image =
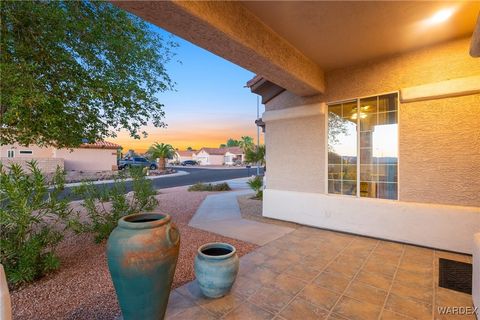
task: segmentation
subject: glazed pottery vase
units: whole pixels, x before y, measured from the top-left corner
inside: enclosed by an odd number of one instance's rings
[[[108,265],[124,320],[139,319],[146,320],[163,319],[166,310],[179,252],[180,235],[177,228],[171,221],[171,216],[157,213],[142,213],[126,216],[120,219],[117,226],[110,235],[107,245],[107,251]]]
[[[197,281],[202,292],[206,296],[212,298],[218,298],[223,296],[228,293],[233,285],[239,269],[239,259],[236,253],[235,247],[226,243],[209,243],[200,247],[198,250],[194,265],[195,273]]]
[[[11,299],[8,287],[6,275],[2,264],[0,264],[0,319],[3,320],[12,320]]]

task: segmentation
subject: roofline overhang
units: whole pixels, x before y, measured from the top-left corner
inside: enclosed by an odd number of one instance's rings
[[[273,83],[300,96],[310,96],[325,92],[325,85],[324,72],[321,67],[276,33],[264,23],[254,14],[240,3],[233,1],[174,1],[110,1],[115,5],[183,38],[246,69],[266,77]]]
[[[271,100],[286,90],[286,89],[268,80],[261,76],[257,75],[254,78],[247,82],[246,87],[250,88],[251,92],[260,95],[262,98],[262,104],[268,103]]]

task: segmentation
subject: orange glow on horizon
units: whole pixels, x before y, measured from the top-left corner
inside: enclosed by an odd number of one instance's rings
[[[124,132],[119,133],[116,139],[106,139],[123,146],[123,152],[127,152],[130,148],[139,153],[143,153],[147,151],[150,146],[155,142],[171,144],[175,148],[181,150],[186,150],[188,146],[198,150],[204,147],[218,147],[230,138],[239,140],[243,136],[252,136],[256,144],[256,139],[257,135],[255,127],[250,130],[243,128],[232,128],[228,130],[224,129],[218,130],[213,129],[197,131],[195,130],[182,130],[156,129],[153,131],[148,130],[149,134],[147,138],[142,138],[139,140],[131,138],[128,133]],[[260,143],[263,143],[263,132],[260,135]]]

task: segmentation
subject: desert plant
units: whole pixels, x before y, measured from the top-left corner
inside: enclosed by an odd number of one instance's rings
[[[75,189],[74,193],[84,198],[82,205],[87,214],[89,221],[82,221],[81,217],[81,213],[77,211],[76,217],[70,220],[70,226],[76,233],[88,232],[94,234],[94,242],[99,243],[108,238],[120,218],[126,215],[153,210],[158,203],[155,197],[156,193],[150,180],[145,178],[145,172],[140,168],[129,168],[132,179],[132,192],[131,196],[126,196],[126,184],[125,177],[121,176],[115,180],[112,187],[97,188],[93,183],[89,182],[84,183]]]
[[[165,170],[165,159],[167,158],[171,158],[175,154],[175,150],[172,145],[163,143],[159,143],[157,142],[151,146],[148,151],[148,154],[154,159],[159,159],[158,162],[158,166],[160,170]]]
[[[62,240],[65,226],[71,212],[66,199],[59,200],[60,193],[64,188],[65,179],[63,170],[58,167],[52,181],[52,186],[49,190],[45,176],[38,167],[35,161],[29,162],[26,171],[19,164],[12,164],[9,169],[0,164],[0,261],[4,266],[9,284],[15,286],[30,282],[59,267],[60,262],[55,252],[56,245]]]
[[[231,189],[228,183],[211,184],[211,183],[206,184],[204,183],[196,183],[188,188],[188,191],[230,191]]]
[[[263,180],[261,176],[256,176],[250,179],[249,179],[247,183],[250,187],[255,193],[255,198],[258,199],[263,199]]]
[[[131,213],[137,213],[143,211],[151,211],[157,206],[158,202],[156,198],[154,197],[157,193],[153,186],[153,184],[151,180],[146,179],[146,168],[133,167],[129,169],[130,175],[132,179],[132,184],[133,196],[130,203],[130,210],[134,212]]]
[[[245,155],[245,162],[247,163],[261,165],[265,165],[265,145],[260,145],[257,147],[251,148],[246,150]]]

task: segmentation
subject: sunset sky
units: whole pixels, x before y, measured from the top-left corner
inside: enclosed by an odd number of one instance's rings
[[[149,135],[146,139],[137,140],[129,137],[128,133],[120,132],[117,138],[108,140],[121,144],[124,150],[133,149],[137,152],[144,152],[153,142],[162,142],[171,144],[176,148],[183,150],[190,146],[195,149],[203,147],[217,147],[229,138],[239,139],[244,135],[249,135],[256,138],[256,127],[254,123],[256,116],[256,95],[251,93],[249,89],[244,87],[247,81],[254,77],[253,73],[242,68],[186,41],[177,37],[173,38],[180,45],[176,50],[177,55],[175,60],[180,60],[181,64],[177,62],[172,62],[166,67],[170,76],[177,84],[175,91],[160,94],[159,99],[165,106],[167,128],[157,128],[150,126],[145,128]],[[151,25],[152,32],[158,32],[163,36],[169,36],[166,31]],[[264,111],[264,107],[260,104],[260,114]]]

